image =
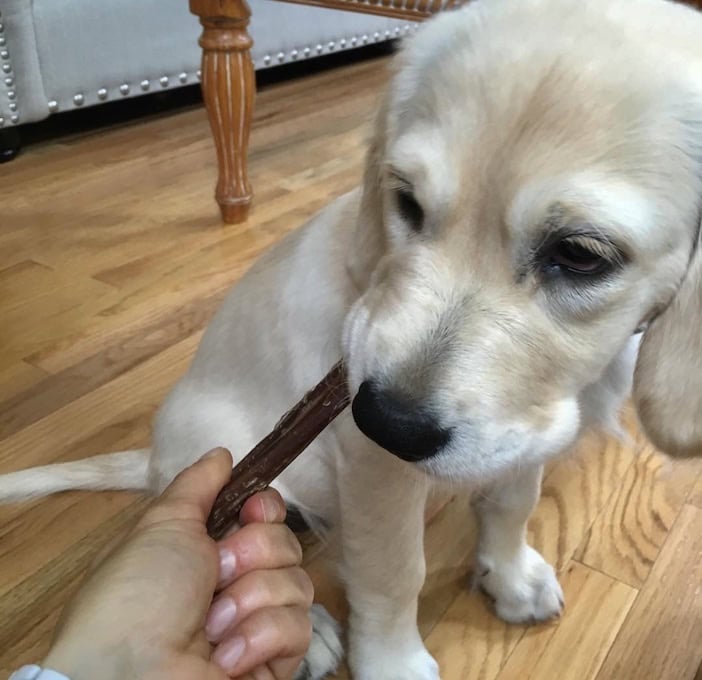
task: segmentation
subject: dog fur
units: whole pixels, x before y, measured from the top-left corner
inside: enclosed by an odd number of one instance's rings
[[[559,613],[563,596],[552,568],[525,542],[525,525],[539,495],[542,464],[570,447],[586,427],[611,424],[631,387],[642,423],[651,440],[673,456],[702,454],[702,256],[699,245],[702,189],[702,18],[692,9],[663,0],[479,0],[427,22],[396,58],[394,74],[379,110],[361,188],[337,200],[265,255],[232,291],[209,326],[189,370],[168,396],[155,419],[152,448],[0,476],[0,500],[17,500],[67,489],[130,488],[159,493],[183,467],[220,444],[239,454],[250,449],[294,402],[343,355],[353,395],[367,380],[422,407],[450,436],[434,454],[410,464],[368,440],[345,411],[275,483],[288,501],[335,528],[341,544],[340,568],[350,605],[348,658],[355,680],[436,680],[440,673],[417,631],[417,598],[424,579],[423,514],[429,489],[444,482],[482,494],[477,507],[481,530],[476,559],[479,584],[495,599],[496,612],[507,621],[545,620]],[[322,621],[324,632],[300,674],[322,678],[337,661],[335,628]],[[576,247],[595,254],[604,274],[574,273],[561,260]]]

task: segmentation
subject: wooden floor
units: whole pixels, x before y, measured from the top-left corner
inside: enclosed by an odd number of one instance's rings
[[[40,143],[0,170],[0,471],[146,444],[153,410],[187,364],[204,327],[226,289],[266,247],[358,181],[370,114],[386,76],[386,60],[378,59],[270,86],[258,98],[250,168],[257,198],[250,222],[241,226],[222,226],[212,196],[214,172],[213,153],[204,112],[199,106],[115,127]],[[429,574],[420,609],[420,627],[430,650],[440,662],[443,680],[562,680],[690,680],[702,677],[702,463],[668,463],[634,433],[630,444],[592,435],[572,456],[549,469],[540,504],[530,526],[531,541],[559,570],[568,605],[560,622],[533,628],[504,625],[491,614],[488,602],[467,586],[475,529],[466,498],[456,498],[431,520],[427,534]],[[0,508],[0,678],[16,666],[42,657],[59,610],[87,565],[108,541],[133,522],[145,501],[128,493],[67,493],[36,503]],[[318,585],[318,597],[343,616],[343,598],[314,546],[307,558]]]

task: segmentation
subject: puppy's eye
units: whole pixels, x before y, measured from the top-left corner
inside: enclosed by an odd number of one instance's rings
[[[413,231],[417,232],[421,231],[424,221],[424,211],[409,187],[402,187],[395,190],[395,196],[398,210],[403,219],[410,225]]]
[[[574,273],[589,274],[596,273],[608,265],[608,261],[580,244],[565,240],[559,243],[554,247],[550,257],[550,263],[561,268],[565,268]]]
[[[590,237],[573,236],[559,240],[548,248],[542,259],[542,266],[547,273],[562,273],[571,275],[592,277],[610,272],[614,267],[617,259],[610,250],[609,245]]]

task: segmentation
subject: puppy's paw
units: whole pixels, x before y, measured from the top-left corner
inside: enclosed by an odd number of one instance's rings
[[[351,648],[349,654],[349,662],[354,680],[440,680],[438,664],[426,649],[417,634],[412,643],[394,644],[381,636],[374,638],[361,638],[351,642]]]
[[[310,614],[313,630],[311,642],[307,653],[296,673],[295,680],[321,680],[336,671],[343,654],[343,648],[341,640],[341,630],[338,624],[322,605],[314,604],[311,609]]]
[[[526,544],[515,558],[509,561],[495,559],[486,555],[478,555],[474,582],[494,600],[496,613],[502,619],[511,623],[524,623],[546,621],[559,616],[564,604],[563,593],[553,568],[542,558],[540,554]]]

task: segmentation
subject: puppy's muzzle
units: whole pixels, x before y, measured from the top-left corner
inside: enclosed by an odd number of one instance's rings
[[[451,430],[442,427],[436,418],[428,410],[412,400],[400,397],[389,391],[381,388],[371,381],[364,381],[352,403],[352,411],[354,419],[361,432],[380,446],[404,460],[411,462],[416,462],[435,456],[447,444],[451,436]]]

